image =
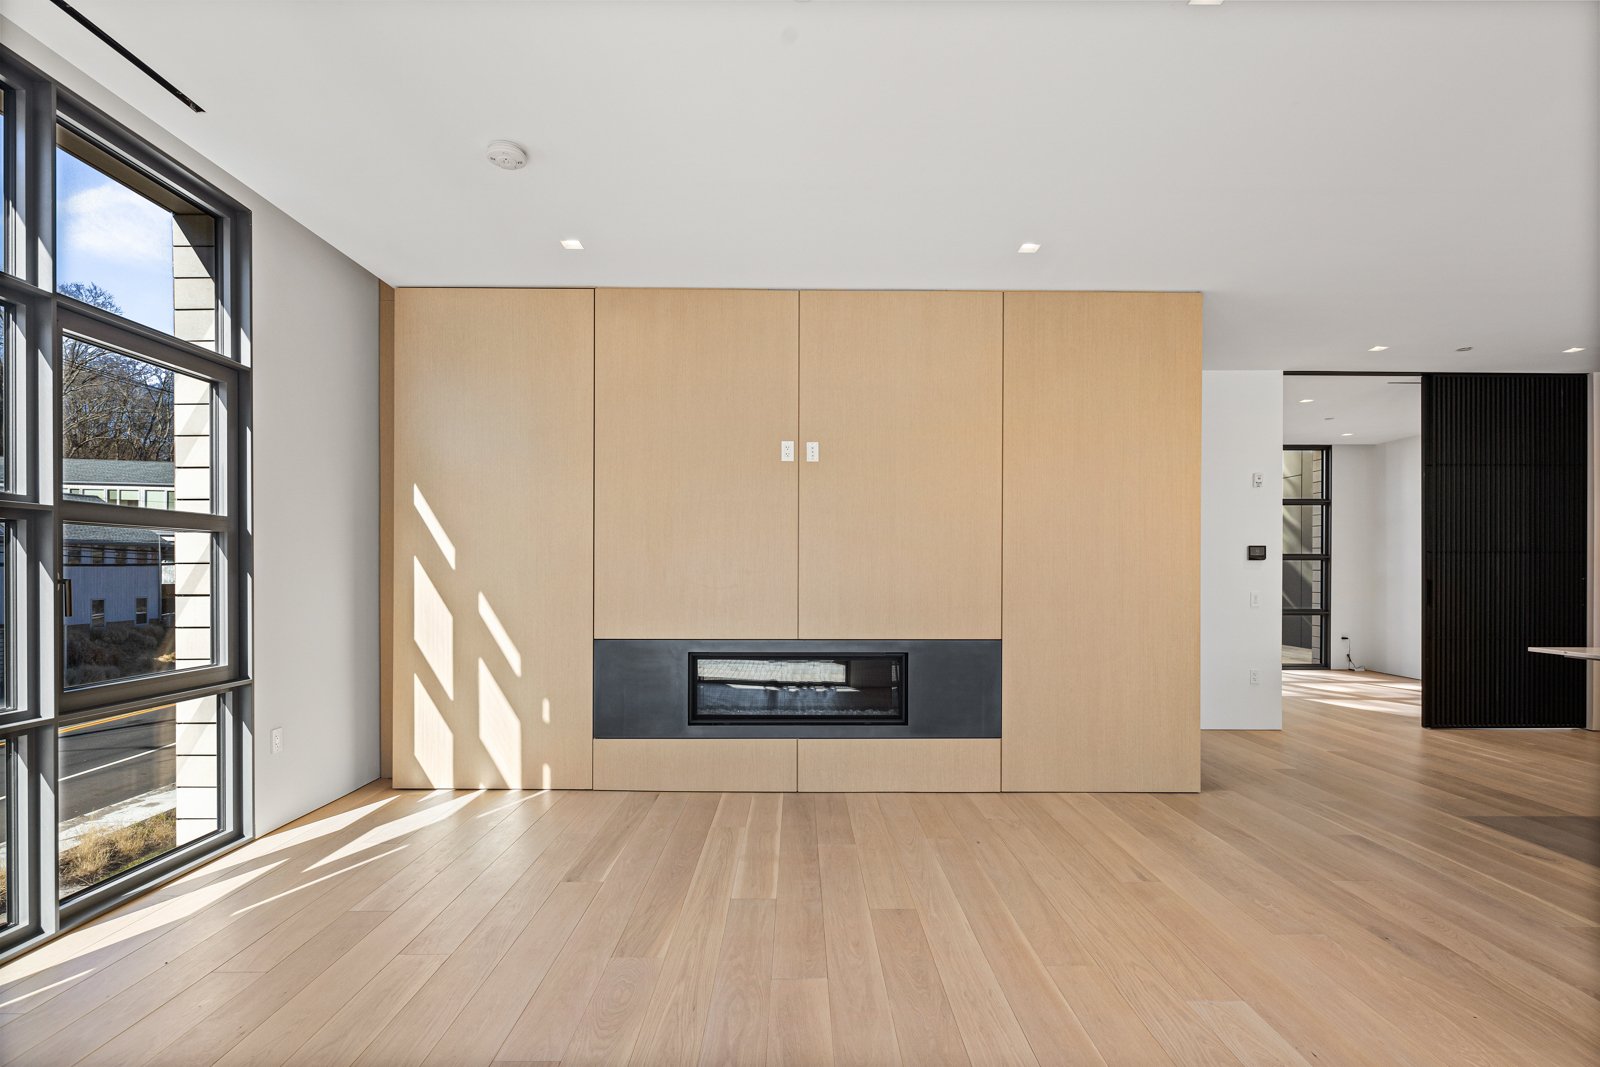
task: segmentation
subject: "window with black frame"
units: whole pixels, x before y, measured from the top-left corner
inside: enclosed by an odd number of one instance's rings
[[[1286,446],[1283,452],[1283,544],[1282,665],[1286,668],[1324,668],[1328,666],[1328,636],[1329,508],[1329,462],[1331,450],[1328,446]]]
[[[5,868],[0,878],[0,961],[181,871],[250,833],[242,786],[249,675],[243,590],[246,397],[248,212],[0,48],[0,137],[5,163],[0,193],[9,227],[0,264],[0,811]]]

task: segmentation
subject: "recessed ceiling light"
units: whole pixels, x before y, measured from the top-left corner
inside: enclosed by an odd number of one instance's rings
[[[1455,349],[1455,351],[1459,353],[1469,352],[1473,350],[1472,346],[1466,346]]]
[[[561,248],[568,250],[583,250],[583,245],[581,241],[575,238],[560,240]]]
[[[1038,243],[1034,242],[1023,242],[1017,250],[1019,254],[1033,254],[1038,252],[1042,246]]]
[[[1189,6],[1220,6],[1224,0],[1188,0]]]
[[[1380,352],[1388,350],[1389,346],[1381,345],[1376,345],[1369,348],[1368,352]]]
[[[1564,354],[1573,354],[1585,351],[1585,348],[1581,347],[1572,347],[1564,350]]]
[[[1348,432],[1340,434],[1343,437],[1348,437],[1353,436],[1355,434]]]
[[[1305,399],[1301,399],[1298,403],[1305,404],[1313,403],[1314,399],[1309,398]]]

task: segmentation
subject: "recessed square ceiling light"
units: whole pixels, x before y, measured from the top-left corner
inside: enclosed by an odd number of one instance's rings
[[[1305,404],[1313,403],[1315,399],[1309,398],[1305,399],[1301,399],[1298,403]]]
[[[1389,346],[1381,345],[1376,345],[1368,349],[1369,352],[1380,352],[1388,350]]]
[[[583,245],[581,241],[575,238],[560,240],[561,248],[568,250],[583,250]]]
[[[1042,246],[1038,243],[1032,242],[1023,242],[1017,250],[1019,254],[1033,254],[1038,252]]]
[[[1343,437],[1349,437],[1354,435],[1353,433],[1347,432],[1340,435]]]
[[[1564,350],[1564,354],[1573,354],[1585,351],[1585,348],[1581,347],[1572,347]]]

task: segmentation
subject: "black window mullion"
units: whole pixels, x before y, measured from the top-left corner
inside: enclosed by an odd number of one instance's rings
[[[0,961],[202,860],[251,831],[245,727],[250,708],[245,576],[249,565],[247,444],[248,414],[249,214],[234,199],[146,144],[0,46],[0,87],[6,91],[5,145],[0,150],[7,200],[0,250],[0,300],[13,312],[14,326],[6,341],[7,440],[3,442],[9,482],[0,486],[0,520],[8,526],[7,670],[13,706],[0,709],[0,730],[12,764],[6,833],[16,922],[0,931]],[[218,708],[218,818],[215,830],[61,902],[58,891],[60,729],[93,719],[215,695]],[[56,151],[61,128],[216,217],[216,352],[56,292]],[[117,505],[61,500],[60,343],[63,332],[212,384],[212,491],[210,512]],[[62,528],[65,523],[209,533],[213,546],[211,608],[213,664],[63,691]]]
[[[1320,621],[1315,663],[1283,663],[1284,669],[1325,669],[1331,665],[1331,607],[1329,597],[1331,586],[1331,445],[1283,445],[1284,453],[1319,452],[1321,467],[1321,495],[1312,497],[1283,497],[1281,503],[1283,508],[1298,507],[1317,508],[1320,513],[1320,552],[1281,552],[1282,563],[1313,562],[1320,564],[1321,586],[1316,607],[1282,607],[1281,614],[1286,619],[1314,618]]]

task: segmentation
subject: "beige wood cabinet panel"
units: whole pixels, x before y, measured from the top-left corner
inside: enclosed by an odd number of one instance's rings
[[[819,442],[819,463],[800,463],[799,637],[872,639],[998,638],[1001,630],[1001,552],[1002,294],[982,292],[802,292],[800,296],[800,427],[802,440]]]
[[[617,790],[731,792],[793,792],[796,787],[796,742],[792,739],[598,739],[594,740],[595,788]]]
[[[796,462],[781,462],[780,441],[797,439],[797,294],[791,291],[601,290],[596,293],[595,636],[609,638],[793,638],[796,634]]]
[[[1187,293],[1007,293],[1005,297],[1004,692],[1003,782],[1005,790],[1188,791],[1199,789],[1199,513],[1201,296]]]
[[[593,296],[590,290],[402,289],[395,293],[393,392],[393,775],[397,787],[587,788],[591,785]]]
[[[936,738],[880,739],[800,739],[798,753],[798,787],[800,792],[997,792],[1000,788],[1001,739]]]

